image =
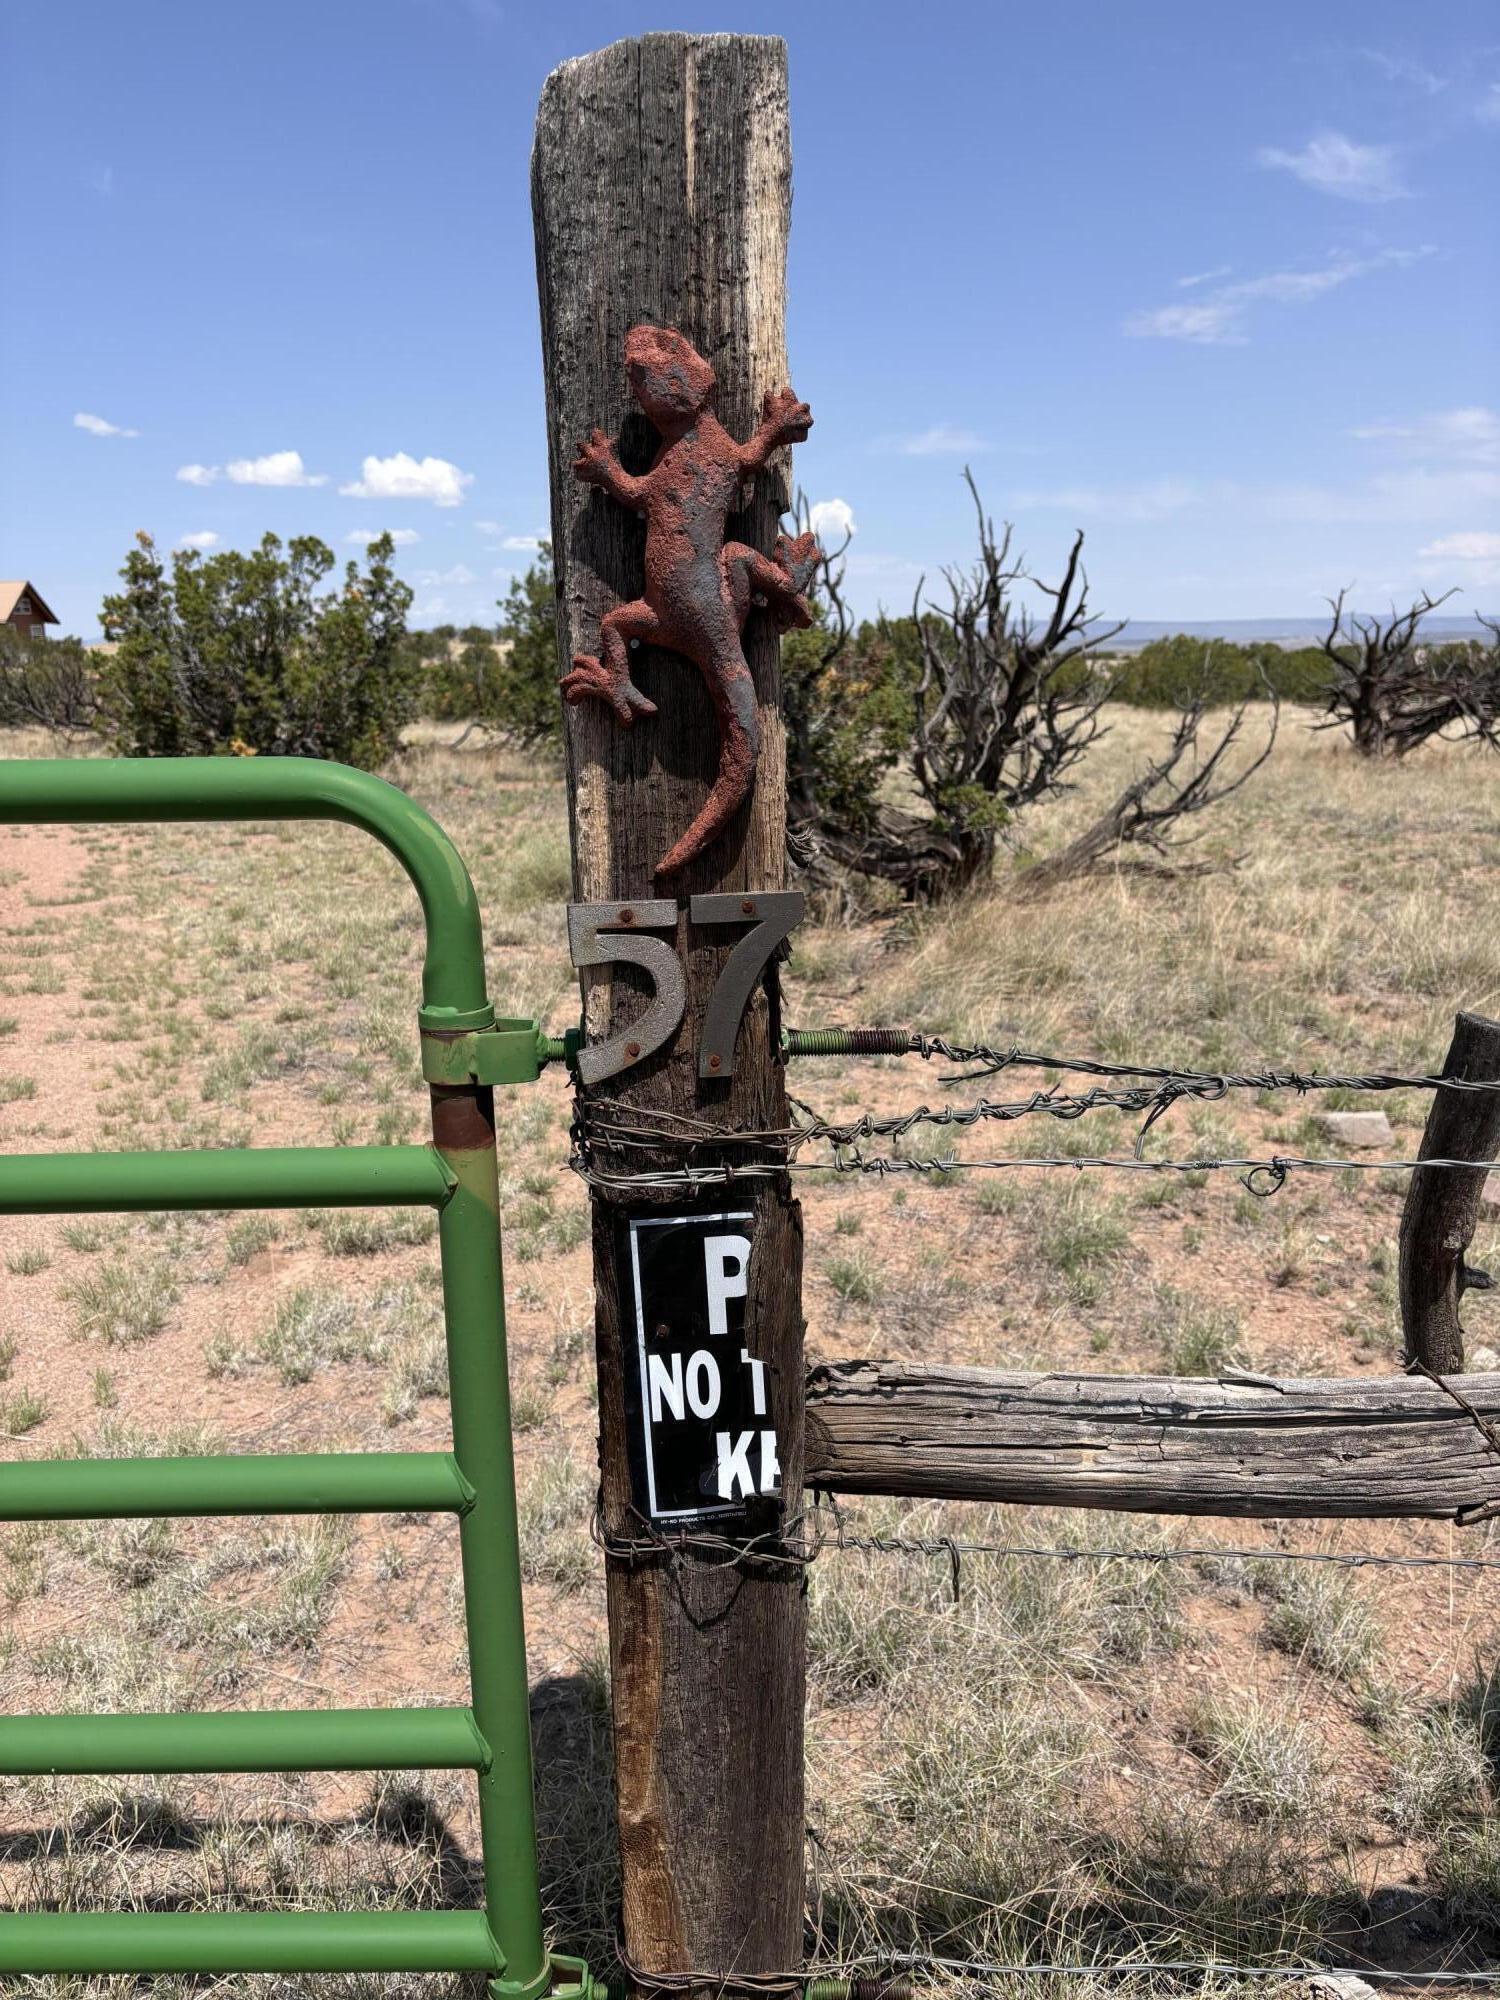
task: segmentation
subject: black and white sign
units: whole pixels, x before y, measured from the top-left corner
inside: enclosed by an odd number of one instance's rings
[[[780,1466],[763,1362],[751,1358],[743,1340],[752,1248],[752,1217],[748,1210],[666,1216],[657,1212],[624,1218],[631,1309],[622,1319],[634,1332],[635,1352],[625,1358],[625,1397],[636,1505],[654,1521],[685,1523],[737,1512],[780,1492]]]

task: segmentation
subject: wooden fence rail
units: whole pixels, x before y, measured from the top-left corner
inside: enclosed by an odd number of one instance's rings
[[[1437,1382],[1399,1375],[1342,1380],[1249,1378],[1214,1380],[1002,1371],[859,1360],[812,1370],[807,1396],[806,1483],[836,1492],[1242,1517],[1457,1517],[1500,1496],[1500,1457],[1470,1415]],[[1483,1418],[1500,1420],[1500,1373],[1462,1377],[1461,1394]]]

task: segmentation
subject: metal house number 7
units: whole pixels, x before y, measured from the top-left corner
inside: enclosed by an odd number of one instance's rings
[[[652,979],[654,994],[642,1016],[609,1038],[581,1049],[576,1062],[580,1082],[590,1086],[635,1066],[664,1045],[680,1025],[687,1007],[684,967],[672,943],[647,933],[676,930],[679,906],[671,899],[645,899],[627,902],[571,903],[567,913],[571,962],[580,969],[619,961],[639,966]],[[699,925],[750,924],[750,930],[733,948],[714,986],[704,1018],[697,1072],[705,1080],[730,1076],[739,1027],[755,985],[773,953],[801,919],[806,903],[801,892],[781,892],[695,894],[689,901],[689,921]]]

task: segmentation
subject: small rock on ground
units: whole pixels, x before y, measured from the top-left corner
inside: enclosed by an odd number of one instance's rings
[[[1314,1114],[1316,1122],[1327,1137],[1352,1149],[1371,1150],[1394,1146],[1394,1131],[1384,1111],[1360,1112],[1326,1111]]]

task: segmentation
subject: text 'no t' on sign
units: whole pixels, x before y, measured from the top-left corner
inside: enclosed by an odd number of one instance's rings
[[[751,1356],[744,1339],[753,1248],[753,1218],[748,1209],[683,1215],[646,1212],[621,1218],[627,1246],[621,1273],[630,1293],[620,1317],[634,1348],[624,1356],[625,1402],[635,1505],[649,1519],[682,1523],[742,1512],[753,1502],[779,1495],[781,1474],[765,1364]]]

